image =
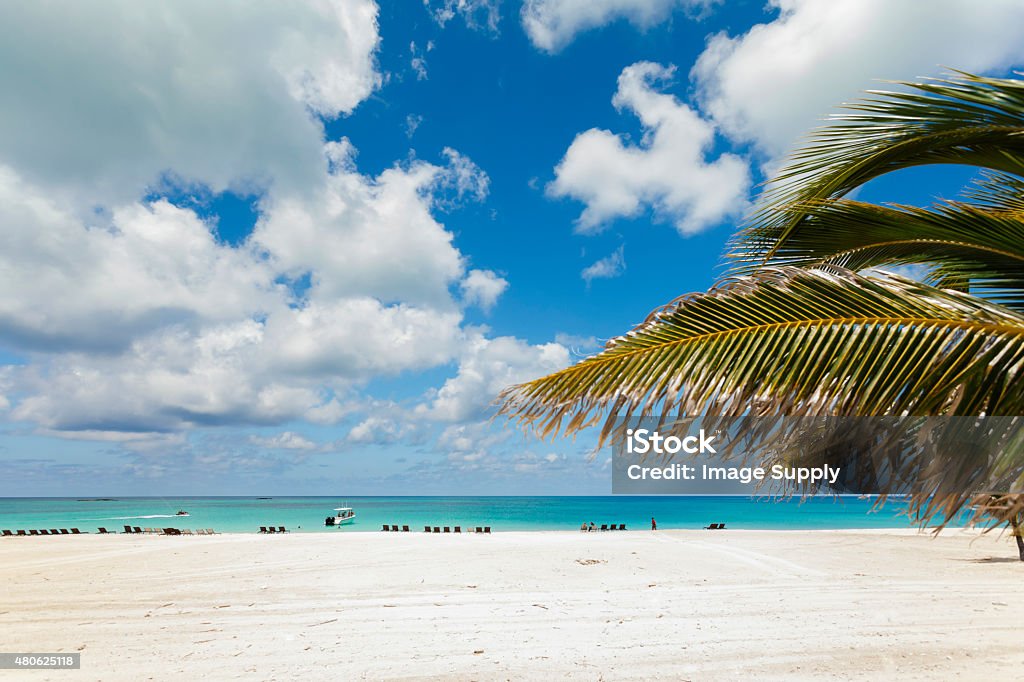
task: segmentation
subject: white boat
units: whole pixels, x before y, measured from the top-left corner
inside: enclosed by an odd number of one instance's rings
[[[350,507],[340,507],[333,510],[337,513],[333,516],[328,516],[325,520],[325,526],[339,526],[353,523],[355,518],[355,511]]]

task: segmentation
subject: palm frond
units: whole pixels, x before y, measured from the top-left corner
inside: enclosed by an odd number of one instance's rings
[[[963,193],[966,200],[976,205],[995,211],[1001,211],[1015,213],[1024,216],[1024,180],[1016,176],[1004,173],[984,171],[981,178],[970,185]]]
[[[780,244],[755,234],[733,251],[750,264],[756,254],[772,251],[771,265],[813,266],[831,264],[857,270],[893,265],[926,264],[935,265],[927,282],[945,288],[959,288],[953,283],[964,283],[978,294],[1019,310],[1024,309],[1024,211],[996,209],[958,202],[945,202],[929,209],[897,205],[884,206],[849,200],[832,200],[809,207],[804,223]]]
[[[897,170],[925,164],[967,164],[1014,176],[1024,176],[1024,81],[983,77],[962,73],[958,77],[904,84],[911,92],[870,91],[872,97],[845,107],[846,111],[833,117],[828,125],[812,133],[806,145],[791,156],[790,162],[770,184],[747,228],[741,231],[734,243],[740,246],[732,255],[742,263],[769,261],[797,229],[803,229],[809,211],[822,201],[839,198],[876,177]],[[763,246],[763,251],[754,251],[741,246],[750,239]]]
[[[765,268],[755,274],[728,279],[705,294],[689,294],[656,311],[632,331],[609,342],[604,351],[560,372],[509,388],[500,396],[500,411],[545,435],[574,432],[604,420],[600,442],[616,437],[615,422],[657,414],[704,415],[846,415],[1019,414],[1024,407],[1024,383],[1016,381],[1024,365],[1024,316],[996,304],[952,291],[938,289],[894,275],[864,276],[832,266],[823,269]]]

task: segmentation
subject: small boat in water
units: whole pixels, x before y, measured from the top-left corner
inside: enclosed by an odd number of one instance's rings
[[[325,526],[339,526],[353,523],[355,518],[355,514],[353,509],[349,507],[334,508],[336,515],[326,517],[325,522]]]
[[[180,510],[176,512],[175,516],[189,516],[189,512],[182,510]]]

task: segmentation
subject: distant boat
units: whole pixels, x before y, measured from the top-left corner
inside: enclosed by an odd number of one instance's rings
[[[182,510],[180,510],[176,512],[175,516],[189,516],[189,512]]]
[[[343,507],[333,509],[337,513],[333,516],[328,516],[325,520],[325,526],[337,526],[350,524],[354,522],[355,516],[354,510],[349,507]]]

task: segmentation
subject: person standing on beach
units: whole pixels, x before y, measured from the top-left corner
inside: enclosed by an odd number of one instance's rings
[[[654,517],[652,517],[651,520],[651,530],[657,530],[657,526],[656,521]]]

